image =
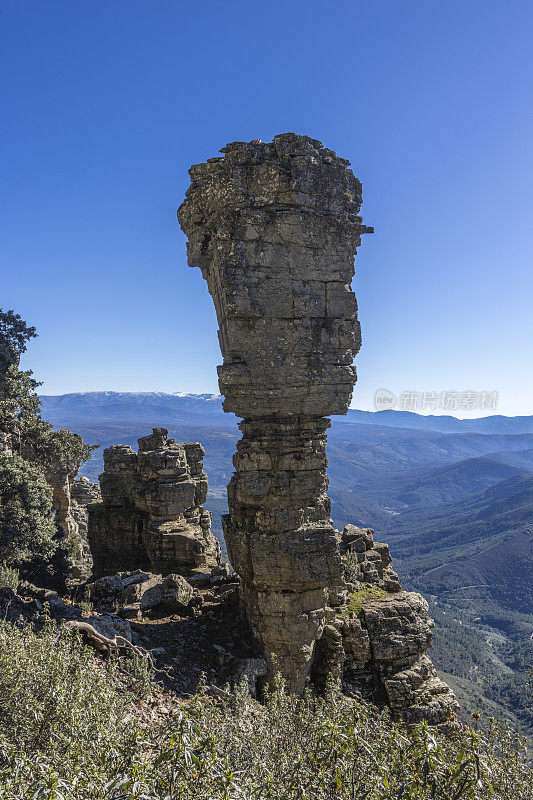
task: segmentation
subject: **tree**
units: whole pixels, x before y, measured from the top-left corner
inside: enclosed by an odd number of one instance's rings
[[[46,558],[52,555],[56,547],[54,539],[56,528],[52,503],[52,491],[39,468],[30,464],[17,455],[10,456],[0,455],[0,561],[12,564],[21,564],[31,560],[36,556]]]
[[[27,325],[13,310],[5,312],[0,309],[0,435],[0,448],[4,450],[0,465],[0,560],[30,561],[35,558],[45,559],[53,553],[57,545],[54,539],[57,530],[52,507],[53,493],[47,480],[53,484],[59,473],[68,474],[70,480],[75,477],[82,463],[88,460],[95,447],[85,443],[80,435],[65,429],[54,431],[50,423],[42,419],[40,401],[36,391],[40,384],[33,377],[32,371],[19,370],[19,357],[26,349],[28,341],[36,336],[35,328]]]
[[[21,354],[25,352],[27,343],[31,338],[35,338],[37,335],[35,327],[29,326],[23,321],[21,317],[12,310],[4,311],[0,308],[0,370],[5,369],[9,364],[16,363],[17,365]]]
[[[87,461],[96,447],[84,443],[82,437],[66,429],[55,431],[50,423],[42,419],[40,401],[36,391],[41,384],[33,378],[32,370],[24,371],[19,370],[19,357],[25,350],[29,340],[37,336],[35,328],[26,324],[17,313],[11,310],[5,312],[0,308],[0,431],[10,434],[12,450],[26,459],[39,465],[47,472],[60,468],[73,474],[77,473],[81,464]]]

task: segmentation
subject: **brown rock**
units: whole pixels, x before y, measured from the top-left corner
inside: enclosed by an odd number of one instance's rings
[[[165,592],[163,602],[168,609],[170,613],[179,613],[184,611],[188,606],[193,597],[194,589],[183,576],[176,574],[171,574],[164,578]]]
[[[199,443],[176,443],[168,438],[166,428],[154,428],[152,434],[140,438],[138,454],[127,445],[116,445],[104,450],[104,473],[99,477],[103,503],[89,505],[88,535],[94,562],[94,575],[140,568],[164,574],[202,567],[217,567],[217,545],[210,528],[210,515],[203,507],[207,494],[207,478],[202,468],[202,461],[205,451]]]
[[[228,489],[229,514],[222,520],[230,558],[241,579],[241,596],[248,619],[269,663],[270,675],[279,668],[295,691],[303,690],[313,660],[315,643],[324,630],[327,597],[342,587],[341,565],[326,492],[326,414],[347,412],[355,376],[352,360],[360,345],[355,298],[349,286],[354,273],[353,260],[362,233],[368,231],[358,215],[362,187],[344,161],[309,137],[285,133],[270,143],[233,143],[224,148],[225,157],[190,168],[191,184],[178,218],[188,237],[188,264],[201,267],[216,307],[224,363],[219,369],[219,386],[225,397],[224,408],[244,418],[240,426],[243,434],[234,460],[236,471]]]
[[[361,344],[355,297],[350,288],[356,250],[367,228],[358,215],[362,200],[361,185],[349,168],[349,163],[309,137],[289,133],[274,137],[273,143],[235,142],[222,149],[224,156],[190,168],[191,183],[177,217],[188,238],[188,263],[201,269],[216,307],[223,363],[218,369],[220,391],[225,395],[224,409],[239,415],[242,434],[234,459],[235,472],[228,487],[229,512],[222,520],[230,561],[239,575],[241,603],[256,640],[267,661],[269,678],[279,669],[294,692],[302,692],[312,672],[316,687],[324,688],[329,677],[338,682],[342,673],[354,684],[404,710],[410,703],[437,715],[424,694],[437,688],[420,660],[430,641],[430,625],[423,599],[412,593],[391,594],[384,602],[366,601],[358,619],[332,615],[327,603],[341,605],[346,596],[341,554],[350,554],[350,580],[355,587],[374,586],[384,593],[400,590],[387,546],[373,543],[373,530],[347,526],[341,537],[332,527],[327,489],[326,432],[330,424],[327,415],[347,413],[356,377],[352,361]]]

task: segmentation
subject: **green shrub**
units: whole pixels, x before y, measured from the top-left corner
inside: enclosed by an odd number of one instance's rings
[[[102,663],[73,633],[47,623],[37,636],[28,626],[17,628],[0,622],[0,800],[194,800],[392,800],[489,800],[529,800],[532,774],[516,735],[491,723],[485,733],[458,727],[446,736],[423,724],[407,729],[363,702],[348,701],[338,696],[321,701],[308,695],[301,700],[286,694],[282,681],[278,680],[262,706],[248,699],[244,686],[216,701],[200,695],[174,712],[167,723],[142,727],[139,712],[145,705],[146,690],[136,691],[135,664],[128,677],[118,671],[116,663]]]
[[[0,589],[6,587],[11,589],[16,592],[20,580],[19,571],[16,569],[10,567],[4,563],[0,563]]]
[[[0,455],[0,559],[11,563],[27,561],[37,556],[45,558],[51,555],[55,549],[54,536],[56,532],[52,502],[52,491],[40,470],[16,455],[12,456]]]
[[[340,609],[341,612],[346,614],[351,613],[359,614],[361,612],[364,602],[370,600],[385,600],[388,596],[386,591],[375,585],[369,584],[362,586],[360,589],[350,593],[347,604]]]

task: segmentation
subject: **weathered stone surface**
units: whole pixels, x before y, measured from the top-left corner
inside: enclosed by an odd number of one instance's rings
[[[184,577],[178,574],[172,574],[164,577],[165,592],[163,601],[170,613],[176,612],[177,613],[182,612],[189,604],[193,596],[194,590],[193,588]]]
[[[102,501],[99,484],[91,483],[85,476],[74,481],[70,488],[70,515],[75,532],[77,544],[77,553],[72,559],[72,566],[71,571],[73,576],[80,579],[87,579],[91,575],[93,562],[88,539],[88,505]]]
[[[353,258],[362,233],[368,231],[358,214],[361,203],[361,185],[348,167],[348,162],[309,137],[283,133],[270,144],[258,142],[228,144],[223,150],[225,157],[191,167],[191,186],[179,211],[179,220],[188,237],[188,264],[201,267],[215,303],[220,328],[219,337],[225,364],[219,368],[219,385],[225,397],[224,409],[245,417],[345,414],[356,376],[351,362],[360,345],[355,298],[349,287],[354,273]]]
[[[163,614],[184,614],[193,598],[194,589],[183,576],[176,573],[165,576],[139,570],[123,572],[100,578],[87,585],[85,589],[92,603],[102,608],[118,608],[122,617],[136,618],[148,611],[156,609]]]
[[[138,454],[127,445],[116,445],[104,450],[104,473],[99,477],[103,503],[89,505],[89,540],[94,562],[93,571],[95,575],[140,568],[166,574],[205,566],[215,567],[217,563],[217,545],[210,528],[211,522],[210,514],[203,507],[207,494],[207,477],[202,468],[202,461],[205,451],[199,443],[176,443],[168,438],[165,428],[154,428],[152,434],[140,438]]]
[[[122,605],[127,605],[139,603],[142,610],[148,610],[158,605],[162,602],[164,596],[165,586],[161,575],[153,575],[142,581],[131,584],[123,591],[121,598]]]
[[[431,644],[433,621],[429,618],[427,602],[418,593],[402,591],[397,577],[391,578],[390,557],[387,545],[373,543],[373,531],[346,526],[351,530],[344,532],[341,543],[347,544],[365,542],[368,549],[363,552],[356,550],[361,581],[350,587],[356,594],[371,586],[381,590],[381,597],[363,600],[359,613],[344,612],[336,615],[332,623],[342,636],[342,651],[338,659],[343,663],[343,687],[349,691],[356,691],[375,701],[388,703],[394,715],[410,722],[426,719],[434,724],[445,721],[451,711],[457,711],[457,702],[449,687],[439,679],[426,653]],[[335,675],[336,665],[334,660],[327,667]],[[365,563],[372,564],[372,569],[364,570]]]
[[[366,228],[358,214],[361,203],[361,185],[348,167],[348,162],[309,137],[284,133],[268,145],[258,141],[227,145],[223,157],[190,168],[191,184],[178,218],[188,238],[188,264],[201,267],[216,307],[223,364],[219,369],[219,386],[225,397],[224,408],[244,418],[240,426],[243,433],[234,461],[236,471],[228,488],[229,514],[222,520],[230,558],[241,579],[241,596],[248,619],[268,661],[270,673],[279,668],[295,691],[303,690],[313,659],[316,640],[323,634],[328,598],[342,596],[340,555],[331,521],[327,486],[325,445],[330,413],[346,413],[355,380],[353,358],[361,345],[356,302],[350,287],[355,251]]]
[[[92,505],[89,509],[89,524],[88,529],[89,543],[93,559],[93,574],[98,576],[130,570],[136,567],[145,570],[150,570],[151,565],[144,542],[144,532],[147,527],[146,517],[133,506],[118,507],[101,503]]]
[[[237,686],[244,680],[246,680],[250,694],[255,697],[258,679],[266,675],[267,671],[267,665],[265,659],[261,657],[250,657],[240,659],[233,665],[228,678],[230,685]]]
[[[119,635],[130,641],[132,637],[130,624],[117,615],[107,613],[99,614],[95,613],[89,616],[84,616],[81,608],[66,601],[55,591],[38,587],[24,580],[19,586],[19,594],[26,599],[31,598],[32,602],[25,604],[21,602],[21,598],[9,590],[11,596],[10,600],[15,602],[12,611],[6,618],[10,621],[15,621],[20,613],[26,619],[31,619],[37,612],[41,612],[45,603],[48,605],[50,615],[59,622],[71,620],[77,620],[87,622],[104,635],[110,638]],[[0,598],[0,611],[2,611],[2,598]],[[9,608],[3,609],[6,613]]]
[[[53,491],[53,504],[58,532],[58,548],[53,558],[41,571],[42,577],[46,577],[46,570],[55,575],[68,585],[80,579],[86,579],[91,575],[92,561],[87,535],[88,519],[87,505],[100,499],[100,490],[97,484],[92,484],[85,478],[77,480],[78,465],[57,463],[53,467],[49,467],[44,474]]]
[[[353,589],[357,589],[366,584],[376,585],[388,592],[397,592],[401,590],[400,582],[396,573],[391,566],[392,561],[388,544],[374,542],[373,537],[374,531],[368,528],[359,528],[353,525],[347,525],[342,534],[337,535],[341,556],[350,556],[350,573],[348,579],[353,585]]]
[[[116,573],[118,574],[105,576],[89,584],[87,588],[89,592],[91,602],[96,603],[112,598],[116,598],[122,594],[125,588],[123,577],[123,573]],[[139,571],[138,576],[139,581],[148,579],[148,575]]]
[[[326,624],[321,637],[318,641],[312,671],[312,681],[316,690],[321,693],[325,693],[328,688],[335,688],[339,691],[342,687],[343,669],[345,658],[342,633],[336,625]]]
[[[341,536],[332,527],[327,489],[326,433],[330,414],[346,414],[356,378],[353,359],[361,343],[355,297],[349,285],[354,274],[354,257],[362,234],[370,231],[358,216],[362,198],[361,185],[346,162],[315,139],[290,133],[274,137],[273,143],[235,142],[222,149],[224,156],[190,168],[191,184],[177,217],[188,238],[188,265],[201,268],[216,309],[223,363],[218,369],[220,391],[225,395],[224,409],[244,418],[239,427],[243,434],[234,457],[235,472],[228,487],[229,513],[222,520],[231,563],[240,577],[240,599],[254,635],[267,661],[269,678],[279,669],[292,689],[300,693],[311,676],[316,687],[323,690],[328,680],[354,686],[380,701],[388,701],[405,719],[420,712],[434,721],[453,702],[434,698],[443,694],[423,655],[431,640],[427,608],[420,596],[402,592],[386,545],[373,543],[373,531],[348,525]],[[372,585],[388,596],[385,602],[365,602],[359,614],[334,614],[327,606],[341,606],[347,595],[341,556],[350,560],[351,591]]]

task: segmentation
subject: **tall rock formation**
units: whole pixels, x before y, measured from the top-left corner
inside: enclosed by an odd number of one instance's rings
[[[276,136],[272,142],[231,143],[222,149],[224,156],[190,168],[191,185],[177,215],[188,240],[189,266],[200,267],[216,306],[223,363],[218,369],[220,390],[225,396],[224,409],[242,417],[242,436],[234,460],[236,471],[228,487],[229,513],[222,521],[230,559],[241,580],[241,599],[252,629],[269,662],[270,672],[278,668],[295,691],[302,691],[310,672],[316,643],[324,629],[327,603],[339,603],[344,591],[341,558],[330,516],[325,450],[328,415],[347,413],[356,376],[352,361],[361,344],[355,297],[350,288],[356,249],[367,229],[358,214],[362,199],[361,185],[346,161],[314,139],[289,133]]]
[[[141,568],[164,574],[217,566],[217,544],[210,528],[210,513],[203,508],[207,493],[207,477],[201,465],[205,452],[200,443],[177,443],[167,438],[168,430],[154,427],[152,434],[138,439],[139,453],[126,445],[114,445],[104,451],[104,472],[99,477],[103,502],[89,505],[88,539],[93,559],[93,572],[97,577],[119,571]]]
[[[431,644],[433,622],[428,615],[428,604],[418,593],[402,591],[398,578],[392,568],[388,544],[374,542],[373,530],[347,525],[338,538],[349,593],[348,602],[330,612],[324,634],[317,644],[317,655],[313,668],[314,684],[321,689],[332,677],[347,694],[361,694],[379,704],[389,704],[394,715],[408,722],[418,722],[424,719],[431,723],[440,723],[448,718],[450,711],[457,711],[457,702],[449,687],[441,680],[426,653]]]
[[[415,593],[403,592],[392,567],[387,545],[373,543],[373,531],[347,526],[342,535],[333,529],[327,492],[326,434],[329,415],[347,413],[356,376],[352,361],[361,344],[355,297],[350,289],[356,251],[363,233],[371,232],[358,215],[362,199],[360,183],[349,168],[349,163],[309,137],[283,133],[272,141],[227,144],[221,156],[190,168],[191,185],[177,215],[188,240],[188,263],[201,269],[216,307],[223,364],[218,370],[220,391],[225,395],[224,409],[243,418],[240,427],[243,435],[234,458],[235,472],[228,487],[229,514],[222,519],[230,559],[240,578],[241,603],[255,638],[267,659],[270,674],[279,669],[294,691],[301,692],[309,678],[319,691],[332,679],[348,693],[355,692],[391,706],[395,715],[407,720],[443,721],[457,704],[451,691],[438,677],[425,653],[430,644],[432,623],[425,600]]]
[[[58,530],[58,549],[51,564],[44,568],[54,572],[60,585],[62,577],[69,584],[80,579],[88,579],[91,574],[92,560],[87,537],[88,504],[101,499],[98,484],[92,484],[86,479],[77,480],[79,463],[68,464],[64,461],[58,461],[45,470],[45,477],[53,491],[53,502]]]
[[[101,502],[102,498],[99,484],[90,482],[88,478],[83,477],[75,480],[71,487],[71,516],[74,523],[77,527],[78,557],[72,571],[77,578],[88,579],[92,573],[93,561],[88,539],[88,509],[91,504]]]

